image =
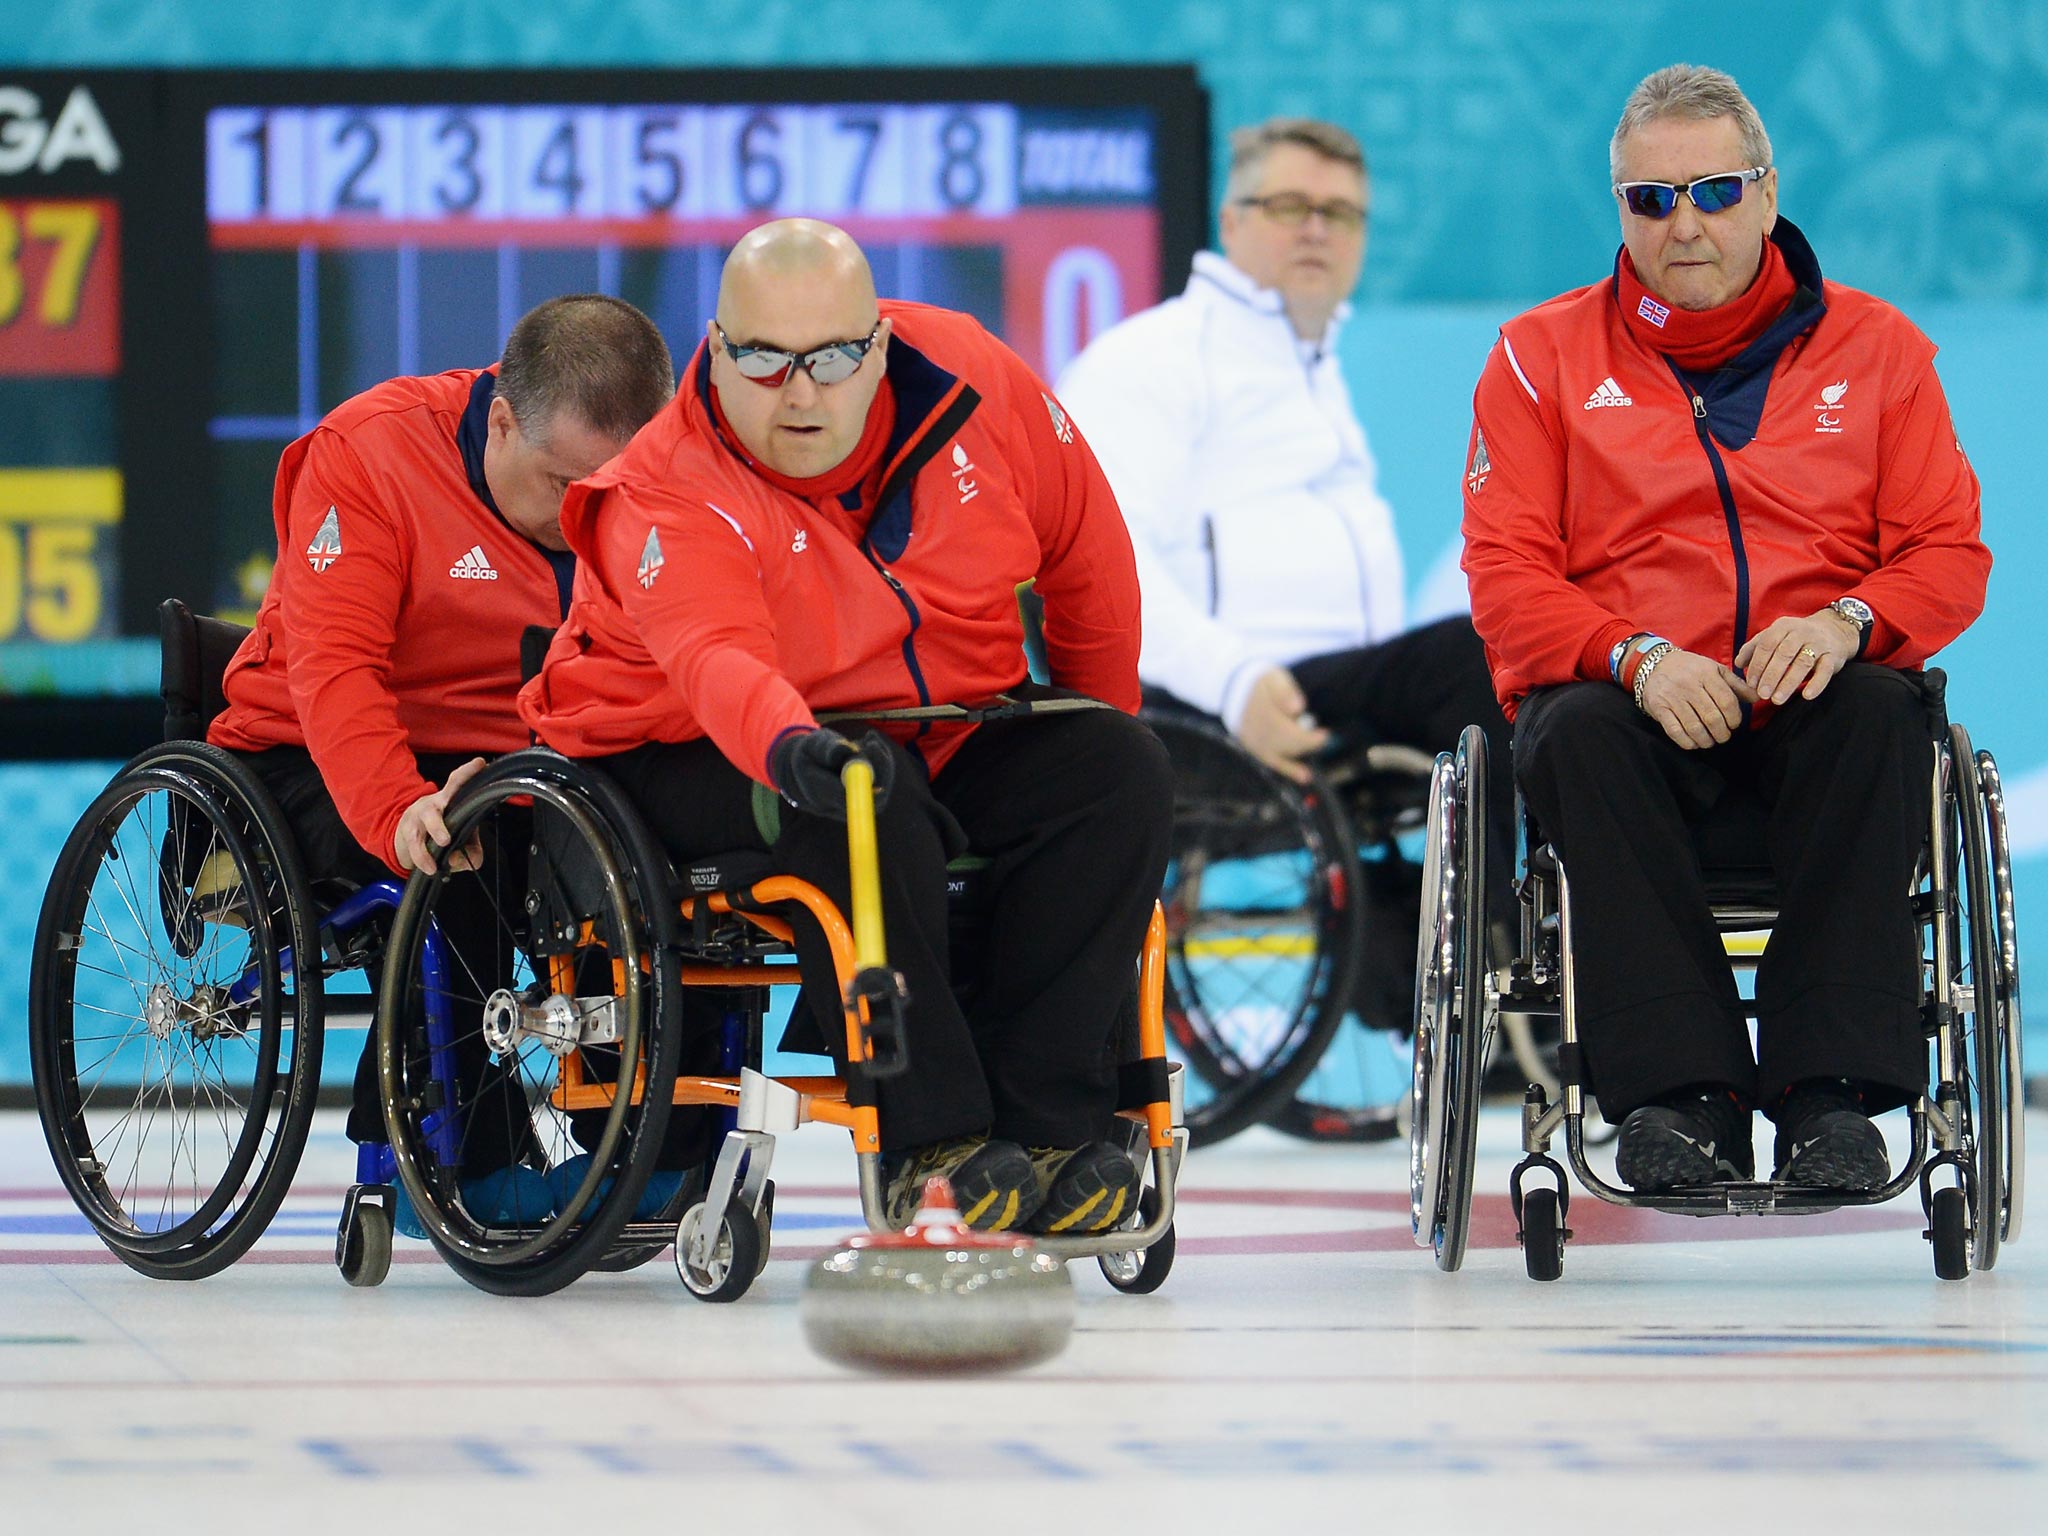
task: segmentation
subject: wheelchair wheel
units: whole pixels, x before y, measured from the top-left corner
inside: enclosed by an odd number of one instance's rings
[[[1358,943],[1355,842],[1337,797],[1319,777],[1297,787],[1256,762],[1216,721],[1172,710],[1147,710],[1143,717],[1167,748],[1175,779],[1173,844],[1162,900],[1168,926],[1165,1004],[1169,1051],[1189,1067],[1186,1119],[1193,1144],[1213,1144],[1257,1122],[1289,1098],[1322,1055],[1344,1015]]]
[[[712,1219],[708,1206],[700,1200],[684,1215],[678,1233],[675,1250],[675,1262],[679,1278],[692,1295],[709,1302],[730,1302],[744,1295],[765,1266],[762,1229],[744,1201],[734,1197],[719,1223],[708,1260],[700,1264],[692,1259],[689,1252],[701,1227]]]
[[[1561,1277],[1565,1239],[1557,1191],[1539,1188],[1528,1190],[1523,1197],[1519,1238],[1524,1252],[1525,1268],[1529,1278],[1539,1281],[1553,1281]]]
[[[1997,985],[1994,989],[1996,1024],[2004,1039],[2003,1113],[2004,1131],[2004,1200],[1999,1222],[2001,1242],[2010,1243],[2019,1237],[2024,1204],[2025,1148],[2025,1072],[2022,1054],[2023,1024],[2020,1000],[2019,957],[2013,889],[2012,864],[2004,795],[1997,765],[1988,750],[1976,752],[1976,775],[1984,811],[1991,899],[1996,922]]]
[[[378,1007],[378,1061],[385,1117],[398,1171],[428,1236],[453,1269],[479,1288],[501,1294],[542,1295],[568,1284],[609,1254],[638,1201],[661,1143],[680,1049],[680,976],[662,962],[675,943],[676,908],[665,877],[669,865],[632,808],[602,774],[532,749],[499,759],[474,778],[446,815],[455,848],[477,839],[482,863],[473,870],[414,873],[393,921]],[[463,1179],[515,1161],[545,1173],[589,1152],[573,1188],[555,1189],[552,1209],[531,1213],[469,1208]]]
[[[307,1137],[319,1074],[323,993],[317,973],[302,980],[292,972],[295,958],[320,956],[317,920],[293,840],[272,798],[242,762],[204,743],[180,741],[152,748],[126,766],[89,806],[60,853],[40,912],[29,999],[32,1077],[41,1122],[63,1187],[103,1241],[129,1266],[159,1279],[203,1279],[233,1262],[261,1236],[287,1191]]]
[[[1425,846],[1424,904],[1418,937],[1417,993],[1410,1108],[1411,1219],[1417,1244],[1433,1248],[1440,1269],[1453,1272],[1461,1266],[1468,1232],[1475,1167],[1480,1075],[1486,1045],[1484,860],[1486,832],[1482,804],[1487,742],[1477,727],[1466,728],[1455,755],[1440,755],[1432,786]]]
[[[1961,980],[1969,985],[1967,1027],[1958,1019],[1962,1101],[1967,1120],[1966,1152],[1973,1172],[1970,1266],[1982,1272],[1995,1266],[2009,1214],[2010,1165],[2006,1140],[2016,1118],[2005,1081],[2010,1047],[1999,907],[1993,893],[1991,838],[1977,760],[1964,727],[1952,724],[1949,734],[1955,807],[1960,826],[1952,858],[1962,872],[1950,889],[1962,906],[1958,927]]]
[[[1172,1268],[1176,1247],[1175,1228],[1169,1226],[1149,1248],[1103,1254],[1098,1257],[1099,1268],[1110,1285],[1122,1293],[1135,1295],[1152,1294],[1164,1284]],[[1126,1223],[1134,1230],[1150,1224],[1157,1217],[1159,1197],[1155,1189],[1148,1186],[1141,1192],[1139,1206]]]

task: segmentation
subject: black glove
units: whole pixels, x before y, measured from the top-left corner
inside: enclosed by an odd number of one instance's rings
[[[840,775],[845,765],[855,757],[865,757],[874,772],[874,805],[878,815],[886,804],[894,775],[895,759],[888,742],[872,729],[864,735],[859,746],[832,729],[821,727],[785,735],[772,750],[768,769],[778,791],[801,811],[842,822],[847,819],[846,797]]]

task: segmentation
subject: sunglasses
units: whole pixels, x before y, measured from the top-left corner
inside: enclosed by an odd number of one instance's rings
[[[1675,210],[1680,192],[1686,194],[1700,214],[1709,214],[1726,210],[1742,201],[1745,184],[1762,179],[1770,167],[1757,167],[1746,170],[1703,177],[1688,184],[1673,184],[1651,181],[1639,181],[1614,184],[1613,191],[1620,196],[1631,213],[1652,220],[1663,220]]]
[[[720,344],[742,376],[765,387],[778,388],[785,384],[793,370],[802,370],[819,386],[835,384],[851,377],[858,371],[879,335],[880,323],[865,338],[833,342],[803,353],[760,346],[734,344],[718,322],[714,321]]]
[[[1304,225],[1311,215],[1319,216],[1331,231],[1343,233],[1355,233],[1364,227],[1368,210],[1355,203],[1344,200],[1316,202],[1299,193],[1281,193],[1262,197],[1248,196],[1235,200],[1238,207],[1257,207],[1269,218],[1283,226],[1296,227]]]

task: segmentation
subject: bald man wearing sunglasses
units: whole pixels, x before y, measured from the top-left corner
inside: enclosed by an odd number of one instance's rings
[[[1105,1140],[1117,1093],[1113,1033],[1165,868],[1172,790],[1162,749],[1137,720],[1138,591],[1128,535],[1093,455],[1061,407],[1019,358],[966,314],[877,298],[867,258],[841,229],[799,218],[764,225],[739,241],[725,266],[716,315],[674,401],[619,458],[569,491],[562,528],[580,563],[569,615],[520,710],[545,743],[609,770],[680,859],[750,849],[848,903],[842,764],[859,751],[876,769],[884,913],[891,961],[907,981],[906,1072],[876,1081],[890,1215],[906,1220],[927,1175],[949,1176],[967,1223],[983,1230],[1105,1231],[1133,1213],[1139,1174],[1125,1152]],[[952,965],[946,862],[967,851],[990,861],[987,938],[971,980]],[[1102,703],[972,725],[953,720],[832,729],[821,715],[988,702],[1000,694]],[[1028,682],[1016,588],[1035,579],[1053,688]],[[831,976],[829,956],[807,914],[791,912],[807,976]],[[839,999],[820,986],[811,998],[826,1041],[843,1046]]]
[[[1506,324],[1477,387],[1465,482],[1465,570],[1500,700],[1515,720],[1514,769],[1535,817],[1571,874],[1580,1033],[1602,1112],[1621,1123],[1617,1170],[1636,1189],[1657,1191],[1753,1177],[1752,1110],[1776,1121],[1775,1178],[1848,1191],[1874,1190],[1890,1175],[1884,1139],[1868,1117],[1910,1101],[1924,1086],[1919,929],[1907,896],[1929,816],[1931,729],[1910,675],[1981,612],[1991,558],[1979,538],[1979,486],[1956,438],[1928,339],[1887,303],[1824,279],[1814,251],[1778,209],[1778,180],[1761,117],[1727,74],[1678,64],[1647,77],[1628,99],[1609,151],[1623,244],[1611,276]],[[1756,978],[1757,1052],[1708,906],[1690,828],[1736,786],[1762,800],[1781,911]]]

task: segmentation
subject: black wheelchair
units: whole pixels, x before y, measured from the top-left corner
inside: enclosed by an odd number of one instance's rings
[[[161,608],[165,740],[128,762],[89,806],[63,845],[40,912],[29,999],[32,1075],[39,1115],[61,1182],[97,1234],[122,1261],[155,1278],[197,1280],[227,1267],[260,1237],[287,1192],[307,1136],[319,1080],[325,1018],[323,977],[364,966],[374,952],[376,893],[333,893],[344,905],[323,914],[280,809],[245,763],[203,741],[206,724],[222,706],[221,676],[245,629],[194,614],[174,599]]]
[[[1653,1195],[1626,1190],[1600,1176],[1587,1161],[1587,1081],[1575,1015],[1571,903],[1568,873],[1525,814],[1518,952],[1505,964],[1490,964],[1484,932],[1485,823],[1476,806],[1485,771],[1486,738],[1474,726],[1436,763],[1429,800],[1411,1090],[1410,1191],[1414,1236],[1447,1272],[1463,1264],[1474,1181],[1480,1069],[1493,1030],[1511,1017],[1552,1021],[1559,1032],[1561,1093],[1530,1085],[1522,1110],[1523,1158],[1511,1175],[1509,1193],[1529,1277],[1551,1281],[1562,1273],[1570,1195],[1564,1170],[1548,1151],[1561,1128],[1572,1174],[1604,1202],[1701,1216],[1794,1214],[1889,1201],[1917,1183],[1938,1277],[1954,1280],[1990,1267],[2020,1229],[2025,1164],[2018,957],[2006,815],[1996,763],[1945,716],[1945,675],[1929,669],[1923,683],[1931,727],[1932,813],[1911,901],[1923,927],[1924,1018],[1935,1086],[1910,1106],[1912,1149],[1904,1166],[1876,1191],[1852,1193],[1763,1180],[1721,1183]],[[1760,935],[1776,920],[1776,895],[1762,843],[1760,806],[1732,793],[1696,829],[1714,917],[1735,966],[1753,966]]]
[[[412,877],[391,927],[377,1010],[380,1079],[395,1168],[433,1245],[462,1277],[493,1293],[539,1295],[586,1272],[661,1252],[672,1240],[678,1276],[695,1297],[721,1303],[743,1296],[765,1264],[772,1235],[774,1137],[810,1121],[839,1125],[852,1133],[863,1214],[871,1230],[887,1229],[875,1084],[904,1061],[900,986],[862,930],[860,815],[853,816],[854,921],[812,884],[773,871],[764,853],[740,853],[677,867],[602,770],[536,747],[497,759],[465,786],[446,814],[452,838],[504,851],[472,871],[444,867]],[[1162,1284],[1173,1260],[1174,1177],[1185,1145],[1179,1069],[1166,1061],[1162,1015],[1164,924],[1156,910],[1126,1011],[1119,1114],[1150,1178],[1126,1224],[1106,1234],[1037,1238],[1041,1247],[1064,1257],[1093,1256],[1116,1289],[1141,1294]],[[540,1157],[559,1170],[579,1147],[590,1154],[552,1212],[516,1225],[470,1211],[458,1176],[463,1125],[450,1119],[441,1057],[465,1039],[481,1038],[496,1060],[519,1062]],[[769,987],[801,983],[790,913],[801,906],[827,936],[843,1028],[843,1076],[771,1077],[762,1071]],[[446,961],[429,941],[456,902],[484,906],[504,939],[510,970],[487,976]],[[643,1217],[638,1208],[657,1167],[691,1166],[676,1208]],[[954,922],[974,926],[979,870],[971,860],[948,871]],[[349,1197],[355,1210],[388,1204],[390,1190],[359,1186]],[[975,710],[935,707],[953,718],[983,718],[1012,705]],[[692,991],[711,1008],[685,1009]]]
[[[1394,743],[1342,743],[1311,766],[1307,783],[1296,785],[1256,760],[1217,719],[1150,690],[1141,715],[1167,749],[1176,784],[1173,848],[1161,901],[1167,916],[1167,1024],[1170,1048],[1190,1069],[1188,1124],[1195,1144],[1212,1144],[1258,1122],[1315,1141],[1363,1142],[1394,1139],[1406,1124],[1406,1093],[1389,1102],[1370,1091],[1374,1078],[1398,1073],[1392,1053],[1411,1025],[1413,933],[1421,876],[1401,845],[1425,824],[1434,758],[1418,749]],[[1554,1071],[1524,1020],[1515,1019],[1505,1034],[1523,1074],[1556,1090]]]

